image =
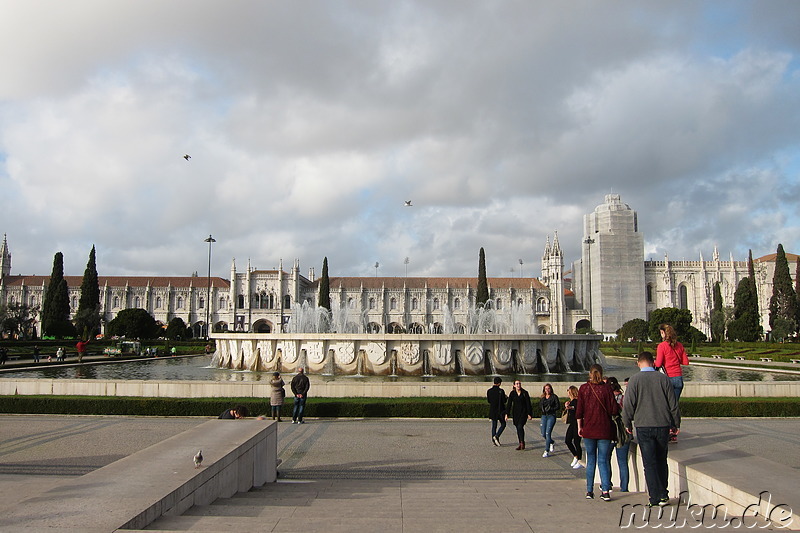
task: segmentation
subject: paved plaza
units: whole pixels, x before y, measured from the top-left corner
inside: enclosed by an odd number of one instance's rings
[[[165,517],[150,525],[149,530],[182,531],[592,531],[618,527],[626,505],[646,502],[644,494],[613,492],[613,502],[584,500],[584,471],[569,468],[570,456],[562,442],[563,424],[557,426],[556,454],[543,459],[537,419],[528,424],[528,449],[516,452],[516,437],[508,427],[500,449],[491,445],[487,420],[392,419],[309,420],[303,425],[280,423],[278,450],[281,461],[279,482],[207,506],[195,507],[178,517]],[[202,418],[144,418],[140,417],[0,415],[0,489],[5,496],[0,501],[0,512],[67,481],[206,421]],[[691,446],[692,435],[702,434],[726,446],[742,460],[759,456],[780,464],[788,476],[798,476],[800,468],[800,421],[790,419],[691,419],[684,422],[684,437],[676,446]],[[764,490],[769,490],[770,479],[764,479]]]

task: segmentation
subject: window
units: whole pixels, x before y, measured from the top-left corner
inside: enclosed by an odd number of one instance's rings
[[[36,305],[36,297],[34,296],[33,295],[30,299],[30,306],[32,307]]]
[[[539,298],[537,301],[536,307],[536,311],[539,312],[544,313],[549,312],[549,303],[547,299],[545,298]]]
[[[375,300],[374,298],[370,298],[369,301],[369,308],[370,310],[374,310],[375,308]]]
[[[354,309],[355,307],[355,303],[353,299],[354,298],[348,298],[348,306],[350,309]]]
[[[283,307],[286,309],[290,309],[291,307],[291,299],[290,295],[285,295],[284,298],[284,303]]]
[[[119,297],[115,296],[113,299],[113,308],[119,308]]]
[[[202,309],[203,308],[205,307],[205,299],[202,297],[200,297],[199,300],[198,307]]]
[[[161,308],[162,306],[162,299],[161,297],[157,297],[156,300],[156,308]]]
[[[518,307],[522,307],[524,305],[524,301],[523,298],[519,298],[517,301],[517,305]]]
[[[688,309],[688,291],[686,285],[681,285],[679,288],[679,309]]]
[[[391,298],[390,301],[390,310],[396,310],[397,306],[397,303],[396,298]]]
[[[433,308],[434,310],[438,310],[440,306],[440,303],[438,298],[434,298],[433,303]]]
[[[136,296],[134,300],[134,308],[140,308],[141,306],[141,302],[140,297]]]
[[[239,295],[238,298],[238,307],[240,308],[244,308],[245,304],[245,302],[244,295]]]
[[[652,284],[648,284],[646,287],[646,299],[648,303],[652,303],[653,301],[653,289]]]
[[[77,309],[78,304],[78,300],[76,296],[73,296],[72,299],[72,307],[73,309]]]
[[[454,303],[454,309],[456,310],[460,310],[461,308],[461,302],[460,298],[455,298]]]
[[[219,300],[219,309],[225,309],[227,308],[226,303],[226,301],[224,297],[220,297]]]
[[[184,301],[183,297],[179,296],[177,299],[177,308],[179,309],[183,309],[183,305]]]
[[[502,308],[502,300],[501,298],[497,298],[496,301],[496,308],[497,310],[501,310]]]
[[[418,302],[417,298],[413,298],[411,304],[411,309],[413,310],[417,310],[418,308]]]

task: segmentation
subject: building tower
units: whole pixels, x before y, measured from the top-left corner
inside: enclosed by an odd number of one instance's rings
[[[643,236],[638,230],[638,215],[626,204],[622,203],[619,194],[607,194],[603,204],[599,205],[592,213],[584,216],[584,232],[579,281],[576,294],[584,308],[589,312],[591,326],[594,330],[607,336],[612,335],[628,320],[646,317],[645,300],[644,250]]]
[[[11,269],[11,255],[9,251],[7,241],[7,237],[5,233],[2,244],[0,247],[0,278],[4,278],[10,275]]]
[[[563,254],[559,242],[557,233],[555,233],[552,247],[548,237],[542,259],[542,282],[550,288],[550,321],[549,332],[556,334],[573,333],[565,330],[565,300],[563,276],[564,265]]]

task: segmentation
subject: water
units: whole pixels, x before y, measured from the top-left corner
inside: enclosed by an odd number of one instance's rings
[[[267,381],[271,378],[272,372],[237,371],[210,366],[210,358],[206,356],[154,359],[106,364],[92,364],[68,367],[48,367],[26,371],[0,372],[0,379],[18,378],[126,380],[148,380],[231,381]],[[744,370],[735,370],[691,365],[683,368],[686,381],[800,381],[800,375]],[[360,382],[417,382],[421,381],[470,382],[491,382],[491,376],[466,376],[462,375],[417,377],[413,376],[337,376],[314,376],[322,381],[345,380]],[[588,377],[588,372],[568,372],[559,374],[547,373],[535,373],[504,376],[504,382],[519,379],[525,382],[562,382],[585,381]],[[634,360],[613,359],[605,367],[605,374],[616,377],[621,381],[638,371]]]

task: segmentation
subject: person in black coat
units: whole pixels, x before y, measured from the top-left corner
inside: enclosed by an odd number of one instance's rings
[[[508,396],[506,420],[510,412],[513,423],[517,430],[519,445],[516,450],[525,450],[525,438],[524,427],[527,421],[531,419],[533,414],[531,400],[528,392],[521,387],[521,382],[517,379],[513,385],[513,389]]]
[[[506,404],[507,398],[505,392],[500,386],[503,380],[499,377],[495,377],[493,386],[487,390],[487,400],[489,404],[489,418],[492,423],[491,431],[492,439],[492,443],[496,446],[500,446],[499,438],[506,426]]]

